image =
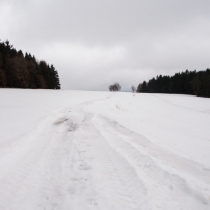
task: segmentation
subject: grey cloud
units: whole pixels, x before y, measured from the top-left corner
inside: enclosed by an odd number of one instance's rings
[[[13,43],[16,48],[28,51],[35,55],[40,59],[44,59],[48,62],[54,64],[58,71],[61,78],[61,83],[64,88],[78,89],[105,90],[111,82],[121,82],[124,90],[129,90],[131,85],[137,85],[141,82],[159,74],[170,74],[187,69],[195,69],[200,70],[209,67],[210,41],[210,15],[209,11],[210,5],[210,0],[199,1],[195,0],[190,1],[186,0],[173,0],[169,1],[165,0],[143,0],[139,1],[135,0],[130,1],[126,0],[108,0],[104,1],[88,0],[65,0],[61,1],[39,0],[34,1],[30,0],[21,0],[17,1],[13,0],[1,0],[0,4],[0,8],[6,8],[5,12],[0,15],[0,26],[4,31],[1,39],[8,39]],[[2,18],[8,19],[2,22]]]

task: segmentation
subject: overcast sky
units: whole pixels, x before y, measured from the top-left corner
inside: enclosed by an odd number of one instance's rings
[[[39,60],[45,60],[48,64],[53,64],[59,73],[62,89],[101,90],[107,90],[109,85],[115,82],[119,82],[124,90],[129,90],[132,85],[136,86],[140,83],[153,77],[160,74],[165,75],[172,75],[177,72],[188,70],[204,70],[210,67],[210,0],[0,0],[0,38],[2,41],[9,40],[17,50],[21,49],[24,53],[29,52],[34,55]]]

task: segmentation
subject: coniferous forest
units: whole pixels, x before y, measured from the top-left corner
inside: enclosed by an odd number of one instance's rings
[[[0,87],[7,88],[20,88],[43,89],[60,89],[60,85],[58,73],[52,64],[49,66],[45,61],[38,62],[35,57],[27,53],[23,54],[21,50],[17,51],[8,41],[5,42],[0,42]]]
[[[138,85],[137,92],[156,93],[164,93],[185,94],[191,94],[196,95],[200,97],[210,97],[210,69],[206,69],[206,71],[202,71],[196,72],[196,70],[192,71],[185,70],[187,71],[181,73],[177,73],[173,76],[164,76],[160,75],[155,78],[152,79],[148,82],[144,81],[143,83]]]

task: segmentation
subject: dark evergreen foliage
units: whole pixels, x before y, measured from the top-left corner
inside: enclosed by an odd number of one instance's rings
[[[196,72],[196,70],[192,71],[185,70],[187,71],[181,73],[177,73],[173,76],[164,76],[160,75],[155,78],[151,79],[148,83],[145,80],[141,85],[140,83],[137,89],[137,92],[158,93],[168,93],[189,94],[194,94],[201,97],[210,97],[210,69],[205,70],[207,71],[202,71]]]
[[[20,49],[19,52],[10,45],[9,40],[5,42],[0,42],[0,87],[18,88],[47,89],[60,89],[60,85],[58,73],[55,69],[53,65],[49,66],[45,61],[38,62],[35,57],[30,55],[32,54],[25,53],[25,57]]]

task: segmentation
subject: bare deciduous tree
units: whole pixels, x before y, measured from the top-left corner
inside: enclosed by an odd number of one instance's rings
[[[134,94],[135,91],[136,93],[136,87],[135,86],[131,86],[131,88]]]

